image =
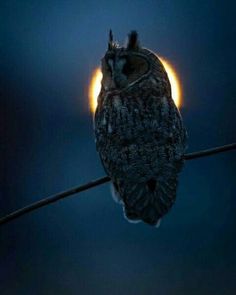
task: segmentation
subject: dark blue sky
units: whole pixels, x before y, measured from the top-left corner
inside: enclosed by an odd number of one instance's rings
[[[189,135],[189,152],[235,141],[236,127],[236,56],[235,25],[236,5],[233,1],[183,1],[128,1],[15,1],[1,2],[2,62],[3,97],[0,110],[1,152],[0,212],[1,216],[15,209],[54,193],[99,177],[104,173],[95,149],[91,115],[88,110],[87,88],[91,72],[98,65],[107,45],[107,33],[111,27],[117,39],[122,43],[131,29],[138,30],[142,44],[168,59],[176,68],[181,78],[184,96],[184,105],[181,110]],[[157,230],[144,224],[132,225],[123,218],[122,210],[111,198],[109,185],[104,185],[42,209],[0,228],[0,294],[6,295],[83,294],[163,295],[202,294],[228,295],[236,293],[236,239],[235,235],[236,219],[236,189],[235,185],[236,157],[234,151],[220,155],[188,162],[181,175],[176,204]]]

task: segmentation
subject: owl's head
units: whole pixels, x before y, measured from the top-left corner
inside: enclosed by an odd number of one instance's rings
[[[113,41],[113,35],[111,30],[109,36],[108,44],[108,48],[105,55],[102,59],[102,71],[103,77],[102,82],[102,86],[105,91],[120,90],[128,87],[136,83],[142,79],[148,76],[152,71],[154,66],[156,68],[161,68],[165,73],[165,71],[161,63],[155,54],[149,50],[141,47],[139,43],[137,31],[132,31],[128,36],[128,41],[126,46],[120,47],[117,43]]]

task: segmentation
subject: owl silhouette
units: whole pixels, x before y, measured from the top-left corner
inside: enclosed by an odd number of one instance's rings
[[[140,46],[137,31],[132,31],[128,36],[127,46],[122,47],[113,41],[113,35],[110,30],[107,50],[101,62],[103,78],[94,119],[94,124],[96,147],[105,170],[111,179],[116,200],[123,205],[125,217],[132,222],[142,221],[153,226],[158,226],[163,215],[167,213],[175,202],[179,174],[183,165],[183,157],[186,147],[186,132],[179,111],[172,98],[171,91],[171,86],[165,69],[159,58],[151,51]]]

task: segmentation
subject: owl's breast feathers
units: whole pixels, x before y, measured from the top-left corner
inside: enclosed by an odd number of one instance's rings
[[[142,220],[150,224],[156,224],[159,218],[167,212],[173,204],[176,195],[177,177],[181,169],[183,162],[182,157],[185,150],[185,144],[186,134],[180,114],[171,97],[169,83],[165,78],[159,75],[158,78],[151,76],[123,91],[119,92],[109,92],[101,91],[98,101],[98,105],[95,116],[95,127],[96,145],[105,169],[111,178],[115,188],[125,206],[125,213],[128,218],[132,220]]]

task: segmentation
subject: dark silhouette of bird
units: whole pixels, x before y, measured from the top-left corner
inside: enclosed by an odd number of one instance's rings
[[[171,86],[165,69],[159,58],[151,51],[140,46],[137,33],[133,31],[129,34],[127,45],[123,47],[114,42],[112,32],[110,31],[107,51],[102,59],[102,84],[94,120],[96,146],[106,173],[110,176],[113,185],[115,198],[123,205],[124,213],[128,220],[135,222],[142,221],[151,225],[158,225],[161,217],[167,213],[175,202],[178,179],[178,175],[183,165],[183,157],[186,147],[186,132],[179,111],[172,98],[171,91]]]

